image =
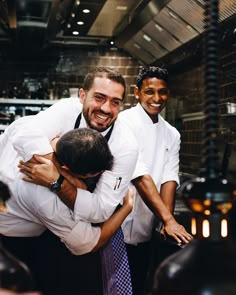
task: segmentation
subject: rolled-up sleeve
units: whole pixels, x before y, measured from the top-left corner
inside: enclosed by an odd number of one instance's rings
[[[101,231],[100,227],[94,226],[93,226],[89,223],[81,221],[78,221],[77,223],[70,233],[65,237],[60,240],[66,245],[66,246],[70,251],[72,254],[77,255],[82,255],[91,252],[92,250],[96,245],[97,244],[100,237]]]
[[[21,179],[18,185],[18,204],[27,217],[25,217],[33,222],[43,225],[60,238],[60,239],[71,252],[76,255],[80,255],[88,253],[95,247],[100,237],[101,231],[100,226],[94,226],[90,223],[82,220],[81,219],[75,220],[69,209],[54,193],[50,192],[47,188],[29,183],[24,183]]]
[[[136,179],[136,178],[141,176],[150,174],[149,171],[146,166],[142,156],[142,152],[140,151],[139,150],[138,157],[135,168],[134,173],[132,179],[132,180]]]
[[[162,180],[161,183],[164,183],[168,181],[175,181],[179,186],[179,175],[178,177],[179,169],[179,160],[180,140],[180,136],[178,132],[176,132],[170,145],[166,148],[165,163],[163,172],[162,176]]]

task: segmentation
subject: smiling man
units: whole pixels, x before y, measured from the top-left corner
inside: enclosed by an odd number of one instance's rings
[[[66,209],[72,219],[77,218],[85,223],[97,224],[106,221],[114,212],[117,206],[123,199],[127,192],[129,183],[133,176],[138,156],[138,145],[131,132],[124,127],[117,119],[126,89],[125,81],[121,74],[110,68],[95,68],[86,75],[83,85],[79,92],[80,98],[71,98],[63,99],[46,110],[34,116],[28,116],[20,119],[11,124],[0,138],[0,152],[5,149],[8,138],[20,157],[29,164],[33,164],[32,157],[36,153],[52,159],[53,151],[50,142],[53,138],[62,136],[67,132],[73,129],[89,127],[100,132],[106,139],[114,157],[114,164],[111,171],[105,170],[93,187],[89,186],[89,191],[75,186],[74,179],[71,185],[66,176],[61,184],[58,170],[53,179],[49,177],[49,181],[46,185],[48,192],[57,182],[57,193],[72,210]],[[21,238],[22,245],[21,249],[11,243],[11,252],[19,255],[23,261],[32,266],[33,274],[37,275],[42,291],[57,294],[102,294],[102,272],[99,252],[92,253],[80,252],[81,256],[73,256],[58,239],[47,231],[33,243],[38,247],[31,247],[31,237],[29,243],[25,238]],[[85,233],[81,232],[74,236],[76,242],[85,243]],[[146,169],[136,169],[138,176],[146,173]],[[40,259],[40,253],[42,253],[46,264],[46,270]],[[35,248],[30,258],[27,249]],[[45,193],[40,195],[43,204],[45,201]],[[99,158],[93,159],[94,163],[99,162]],[[57,203],[57,196],[51,193]],[[17,231],[14,237],[20,236]],[[34,195],[32,195],[32,202],[34,202]],[[99,230],[97,226],[92,229]],[[32,176],[29,170],[28,175]],[[101,148],[97,144],[97,149]],[[68,198],[63,198],[64,194]]]
[[[137,106],[122,112],[119,117],[130,129],[137,139],[141,152],[142,158],[158,190],[152,192],[153,203],[161,197],[169,211],[173,213],[174,209],[175,194],[176,188],[179,183],[178,173],[179,168],[180,133],[159,114],[166,106],[169,97],[168,78],[168,70],[157,67],[145,67],[140,69],[137,79],[137,83],[134,92],[135,96],[138,101]],[[145,196],[148,196],[148,186],[140,188],[140,183],[144,182],[145,177],[139,178],[133,180],[136,190],[134,206],[132,213],[127,218],[123,224],[122,228],[127,246],[130,265],[133,278],[133,285],[135,294],[144,294],[144,287],[150,255],[150,243],[154,222],[155,205],[154,207]],[[174,236],[177,241],[178,236]]]
[[[122,200],[132,179],[135,179],[135,185],[154,212],[164,223],[166,232],[179,242],[188,242],[192,238],[176,220],[162,201],[154,183],[147,171],[146,165],[142,161],[136,138],[128,127],[118,117],[120,107],[125,96],[125,81],[121,74],[109,68],[96,68],[86,75],[83,86],[79,91],[80,98],[70,98],[62,100],[46,110],[34,116],[17,120],[10,127],[14,147],[19,152],[26,163],[21,166],[22,172],[34,165],[34,178],[25,180],[35,183],[45,181],[44,185],[48,187],[50,183],[56,181],[59,176],[59,172],[50,174],[50,165],[42,164],[33,164],[28,162],[34,154],[38,154],[50,156],[52,149],[49,141],[71,129],[89,127],[98,131],[107,138],[109,146],[114,157],[114,163],[112,171],[104,171],[94,188],[89,192],[73,185],[73,180],[68,179],[63,182],[62,188],[57,194],[70,209],[83,220],[94,223],[99,223],[108,219]],[[71,281],[71,276],[66,275],[62,278],[66,288],[73,283],[77,284],[76,279]],[[90,282],[89,287],[99,290],[96,283],[91,283],[94,276],[90,272],[88,276]],[[83,289],[84,294],[88,293],[88,289]],[[86,265],[90,270],[89,264],[86,258]],[[66,284],[66,276],[71,282]],[[53,174],[53,178],[44,179]],[[76,277],[78,272],[78,266],[75,273]],[[99,273],[96,280],[100,280]],[[83,274],[87,273],[83,268]],[[74,289],[78,291],[77,285]]]
[[[91,74],[88,74],[84,82],[83,88],[79,89],[79,94],[80,100],[83,105],[83,115],[86,122],[89,127],[95,129],[100,132],[103,132],[109,128],[115,121],[119,112],[125,93],[124,94],[125,89],[122,80],[116,82],[104,77],[98,77],[94,78]]]

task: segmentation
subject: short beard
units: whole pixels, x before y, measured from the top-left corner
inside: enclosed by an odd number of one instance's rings
[[[83,115],[88,127],[95,130],[99,132],[103,132],[109,128],[110,126],[110,125],[105,128],[99,128],[98,126],[94,126],[92,125],[90,120],[89,119],[88,112],[83,112]]]

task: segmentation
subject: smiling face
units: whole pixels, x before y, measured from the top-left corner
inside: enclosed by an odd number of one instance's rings
[[[169,90],[167,87],[167,83],[163,80],[158,79],[158,78],[153,77],[151,78],[147,78],[143,80],[140,89],[136,87],[134,91],[135,91],[135,97],[137,98],[144,109],[150,117],[155,124],[158,120],[158,116],[157,116],[165,107],[166,106],[169,94]]]
[[[108,78],[104,77],[95,77],[92,87],[87,91],[80,89],[79,96],[80,94],[80,99],[83,104],[83,115],[89,127],[94,129],[100,132],[104,131],[113,124],[117,117],[119,112],[122,101],[123,95],[125,90],[122,84],[113,81]]]

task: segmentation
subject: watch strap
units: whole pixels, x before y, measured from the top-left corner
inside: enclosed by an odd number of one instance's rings
[[[60,174],[58,180],[57,178],[57,183],[61,185],[62,185],[62,184],[64,180],[64,176]]]

